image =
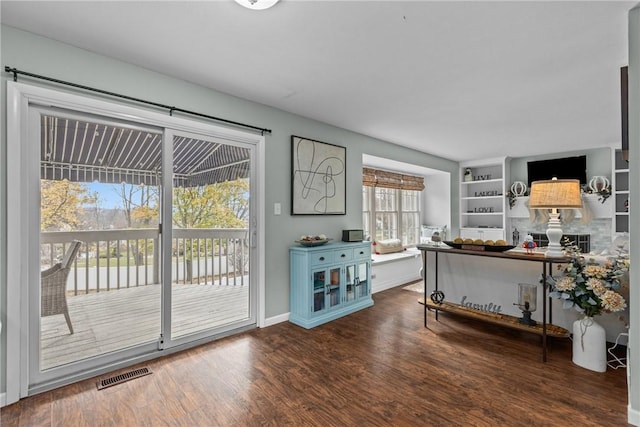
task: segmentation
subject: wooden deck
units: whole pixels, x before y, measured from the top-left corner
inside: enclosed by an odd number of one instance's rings
[[[139,287],[68,297],[69,311],[75,334],[70,334],[63,315],[52,316],[41,318],[41,369],[46,369],[143,343],[156,341],[159,337],[161,308],[160,303],[161,285],[149,285]],[[172,336],[176,338],[244,319],[249,316],[249,286],[205,285],[173,285],[172,297],[173,317]]]

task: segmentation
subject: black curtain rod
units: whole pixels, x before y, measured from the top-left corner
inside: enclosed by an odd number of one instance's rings
[[[17,78],[18,74],[47,81],[95,92],[110,96],[116,97],[169,110],[169,115],[173,115],[173,112],[178,112],[213,120],[259,131],[264,135],[266,133],[271,133],[272,131],[268,129],[233,121],[192,111],[183,109],[137,98],[79,84],[68,82],[53,78],[31,73],[6,66],[5,71],[13,74],[13,80],[17,82]]]

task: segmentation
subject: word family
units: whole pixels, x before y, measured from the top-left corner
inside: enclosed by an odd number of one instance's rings
[[[494,305],[494,303],[482,304],[475,303],[467,301],[467,297],[465,294],[462,298],[460,305],[467,308],[490,313],[497,314],[501,312],[501,305]]]

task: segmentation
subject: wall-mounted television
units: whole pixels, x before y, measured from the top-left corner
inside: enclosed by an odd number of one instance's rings
[[[532,182],[542,180],[548,180],[554,177],[561,179],[578,179],[583,186],[587,183],[586,162],[586,155],[577,156],[544,160],[530,161],[527,163],[528,183],[530,188]]]

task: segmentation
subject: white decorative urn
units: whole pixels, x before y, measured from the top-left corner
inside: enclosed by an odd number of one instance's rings
[[[528,188],[526,183],[525,183],[521,181],[514,181],[510,188],[512,194],[513,194],[518,197],[524,196],[526,193]]]
[[[593,192],[598,193],[604,190],[608,190],[610,185],[610,181],[606,177],[602,176],[593,176],[590,180],[588,184],[589,189]]]

